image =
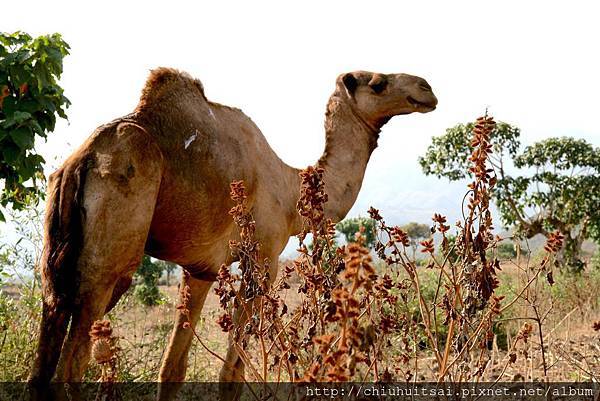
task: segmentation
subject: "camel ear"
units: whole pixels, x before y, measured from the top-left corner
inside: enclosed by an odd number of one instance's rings
[[[377,94],[381,93],[387,86],[388,82],[386,76],[381,74],[375,73],[371,79],[368,84],[371,89]]]
[[[348,96],[352,98],[358,85],[358,82],[356,78],[353,74],[354,73],[347,73],[343,75],[342,80]]]

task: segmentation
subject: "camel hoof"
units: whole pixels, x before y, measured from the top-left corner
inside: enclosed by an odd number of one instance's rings
[[[240,399],[242,389],[244,383],[240,382],[219,382],[219,401],[236,401]]]
[[[160,382],[158,386],[157,397],[157,401],[171,401],[176,399],[178,392],[182,386],[183,383],[179,382]]]

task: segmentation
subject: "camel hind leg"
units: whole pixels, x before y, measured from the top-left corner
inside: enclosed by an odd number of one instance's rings
[[[61,382],[77,382],[81,380],[90,357],[91,346],[89,332],[94,321],[102,319],[106,311],[116,303],[123,283],[128,281],[141,261],[159,190],[162,168],[162,157],[157,147],[146,132],[131,124],[120,124],[112,138],[99,138],[96,150],[96,156],[87,174],[83,198],[83,206],[85,213],[82,230],[84,240],[78,261],[79,287],[74,305],[70,329],[62,351],[57,373],[57,380]]]

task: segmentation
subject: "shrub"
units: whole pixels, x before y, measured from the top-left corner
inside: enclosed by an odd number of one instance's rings
[[[515,245],[511,242],[503,242],[498,245],[497,250],[497,256],[502,260],[509,260],[515,258],[517,255],[517,250],[516,252]]]
[[[158,283],[163,271],[163,264],[155,263],[149,256],[145,255],[140,266],[136,271],[134,275],[139,281],[135,286],[134,293],[137,299],[145,306],[156,306],[162,301],[163,297],[158,287]]]
[[[597,270],[600,271],[600,249],[598,249],[594,254],[591,259],[590,261],[590,265],[593,270]]]

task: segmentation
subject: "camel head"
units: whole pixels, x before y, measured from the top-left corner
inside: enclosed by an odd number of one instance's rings
[[[371,125],[379,128],[394,116],[408,114],[415,112],[425,113],[434,110],[437,104],[437,99],[428,83],[422,78],[406,74],[385,74],[362,71],[356,71],[340,75],[337,80],[337,92],[345,95],[355,111]]]

